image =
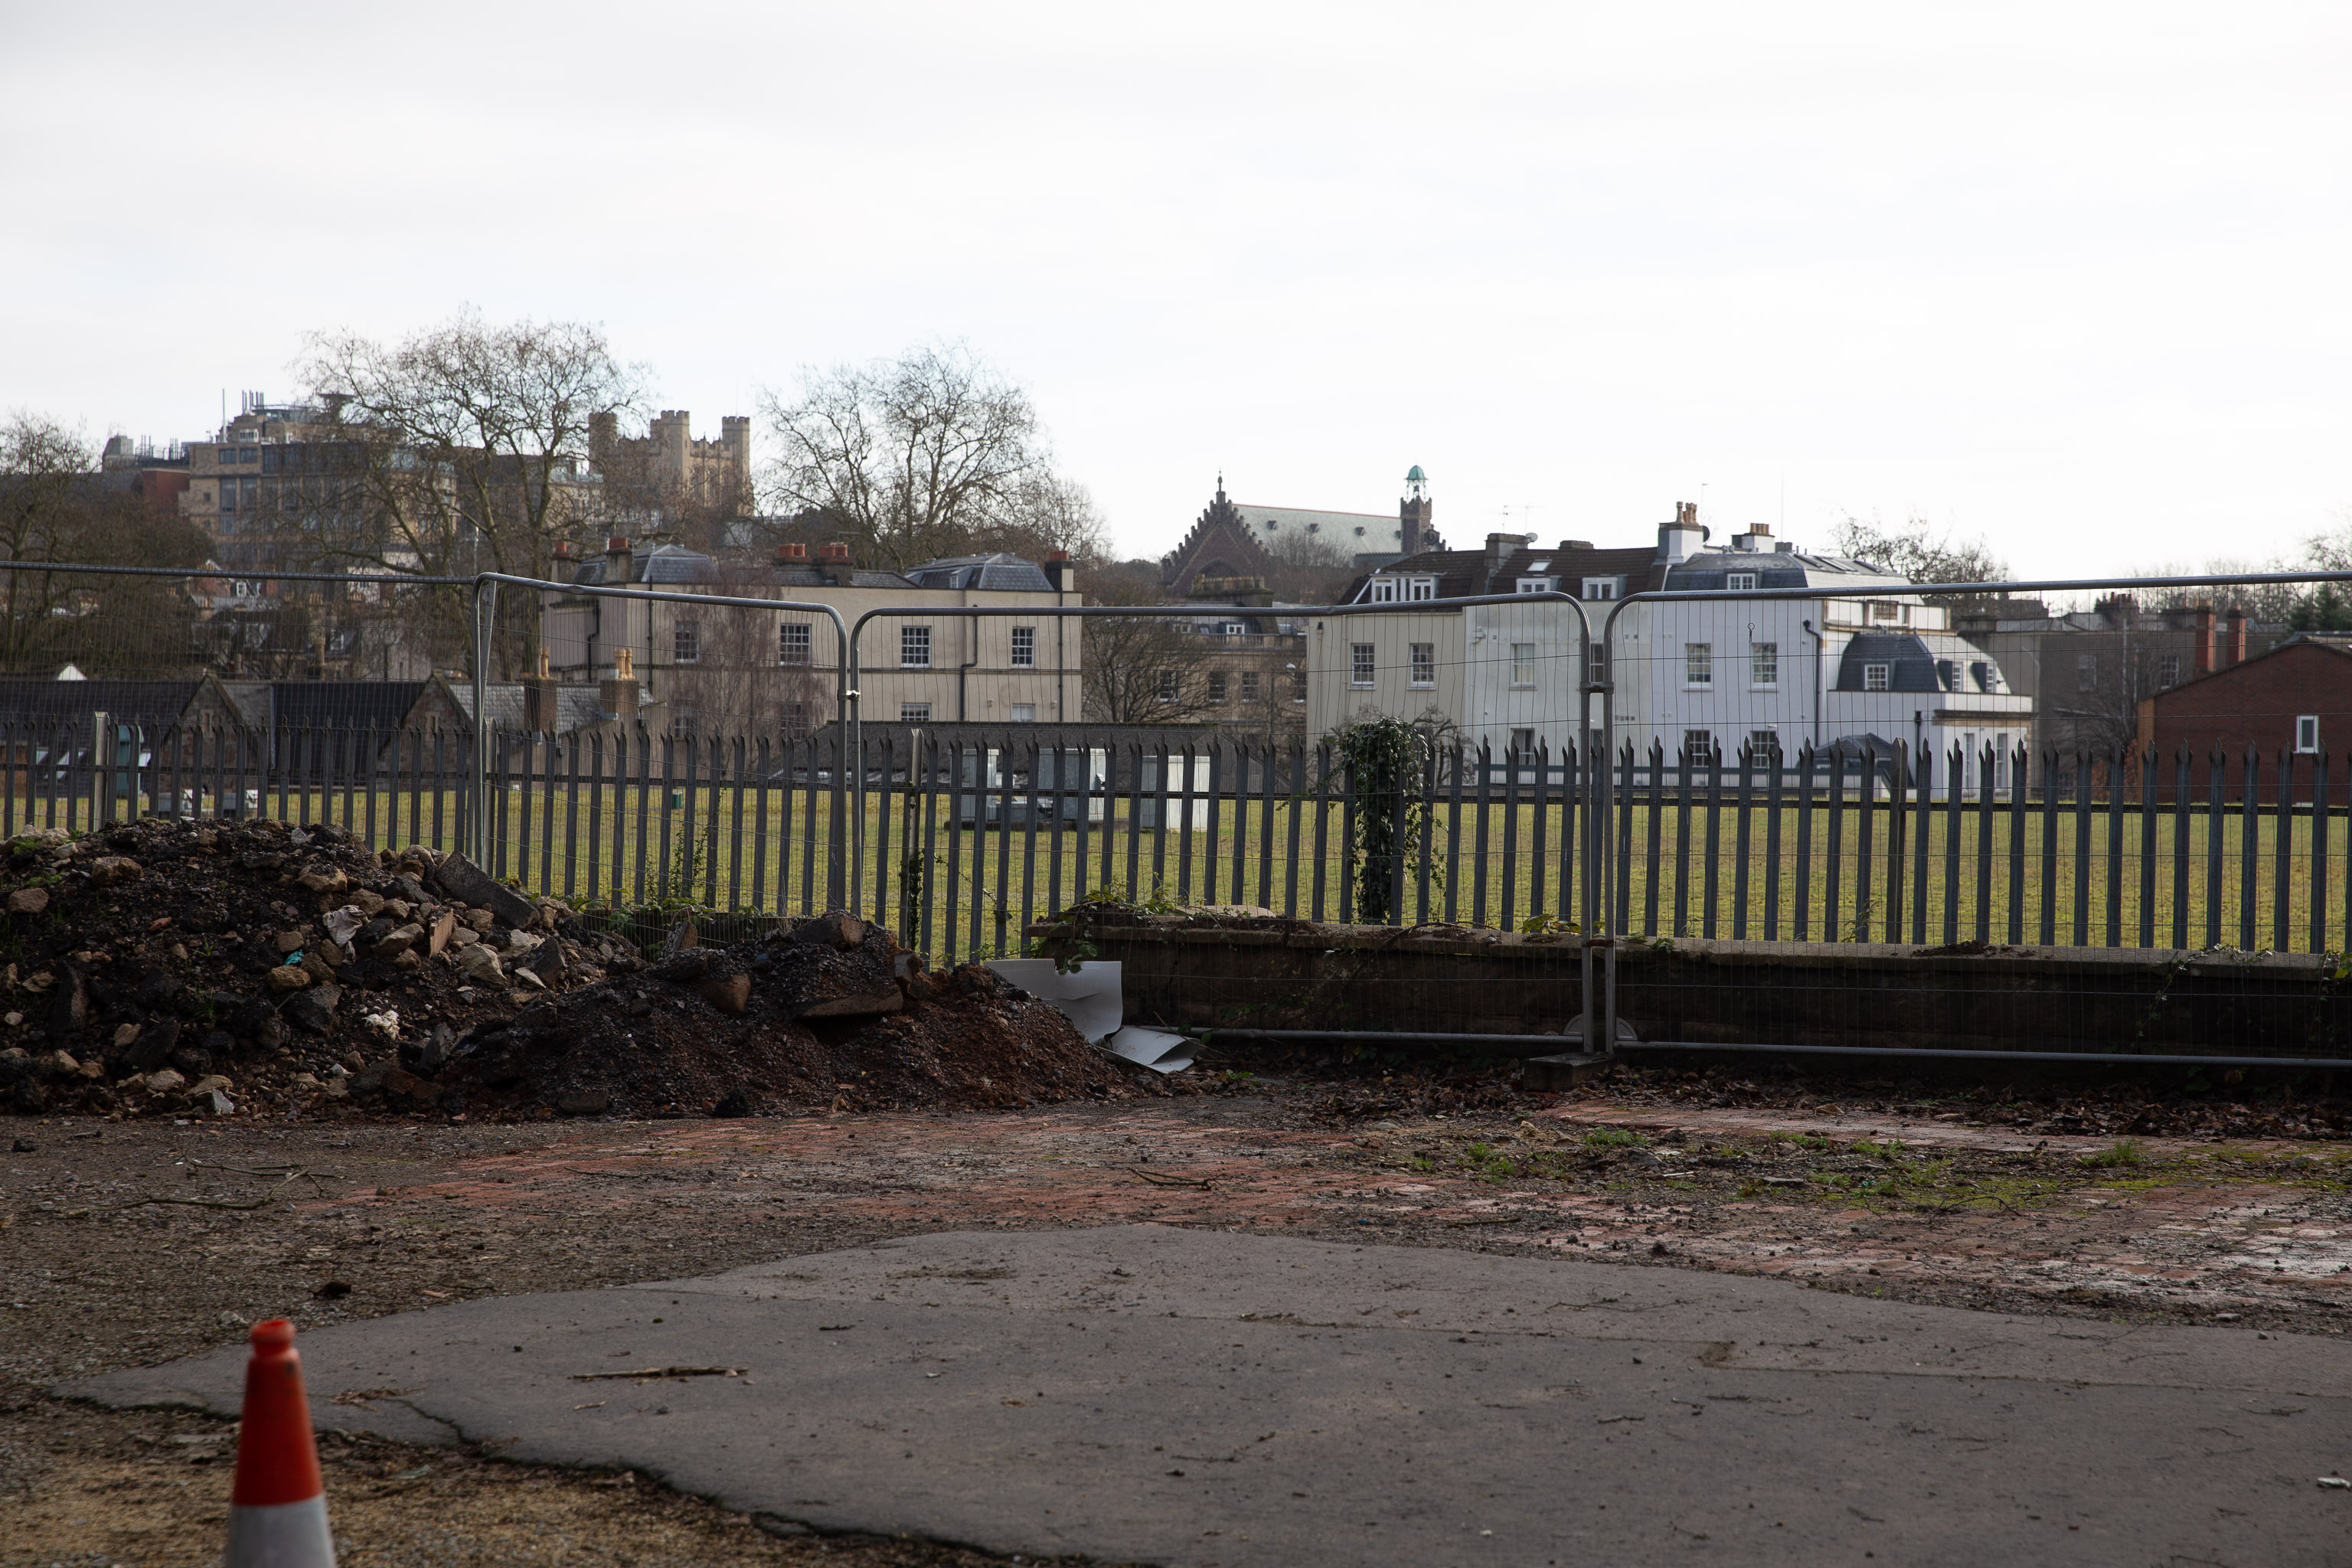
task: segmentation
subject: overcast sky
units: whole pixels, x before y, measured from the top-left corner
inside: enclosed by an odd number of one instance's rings
[[[1093,489],[1126,552],[1171,549],[1223,471],[1243,500],[1390,512],[1409,464],[1432,474],[1440,528],[1458,545],[1500,529],[1633,543],[1686,499],[1717,528],[1771,521],[1811,543],[1842,515],[1918,516],[1990,541],[2021,574],[2089,573],[2223,555],[2260,560],[2345,523],[2352,379],[2347,89],[2352,5],[2322,4],[1305,5],[512,5],[495,0],[272,10],[0,2],[0,405],[159,439],[204,436],[241,387],[283,396],[306,330],[399,333],[473,305],[490,316],[592,319],[705,434],[802,367],[959,338],[1033,390],[1066,471]]]

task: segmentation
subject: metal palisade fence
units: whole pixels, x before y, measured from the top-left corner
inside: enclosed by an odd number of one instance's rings
[[[1640,594],[1599,605],[1563,594],[1307,609],[1318,735],[1253,737],[1213,726],[941,723],[860,713],[861,649],[898,640],[819,605],[643,589],[565,590],[697,603],[703,616],[831,617],[833,708],[800,722],[708,723],[543,706],[488,672],[496,596],[555,585],[478,578],[474,665],[438,715],[254,721],[240,712],[112,712],[42,693],[0,713],[0,830],[89,828],[137,813],[338,823],[372,846],[463,848],[530,892],[619,912],[749,914],[857,908],[942,963],[1030,951],[1040,921],[1089,898],[1150,910],[1228,906],[1305,921],[1560,934],[1614,954],[1624,943],[1801,944],[1826,964],[1858,948],[2305,954],[2333,971],[2352,942],[2352,653],[2323,633],[2291,635],[2247,595],[2301,594],[2343,574]],[[2019,629],[2012,610],[2032,593],[2168,595],[2173,605],[2105,604]],[[1374,765],[1344,731],[1378,713],[1413,727],[1410,751]],[[1021,610],[1031,618],[1195,613],[1174,609]]]

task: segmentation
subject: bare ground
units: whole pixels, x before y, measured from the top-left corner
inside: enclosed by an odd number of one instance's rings
[[[2088,1093],[2038,1105],[2020,1097],[1740,1088],[1740,1080],[1649,1074],[1561,1096],[1521,1096],[1494,1079],[1436,1082],[1372,1070],[1348,1079],[1218,1077],[1177,1098],[948,1116],[908,1113],[527,1124],[5,1120],[0,1135],[35,1145],[0,1160],[0,1563],[209,1563],[220,1542],[234,1436],[226,1426],[183,1412],[101,1413],[47,1392],[76,1375],[215,1348],[268,1314],[312,1326],[476,1297],[686,1275],[928,1230],[1150,1222],[1787,1275],[1816,1286],[1970,1307],[2339,1333],[2352,1330],[2352,1151],[2290,1101],[2210,1114]],[[347,1563],[968,1563],[986,1559],[937,1543],[766,1536],[751,1521],[637,1479],[526,1468],[473,1452],[329,1443],[327,1484]],[[314,1387],[314,1401],[368,1393]]]

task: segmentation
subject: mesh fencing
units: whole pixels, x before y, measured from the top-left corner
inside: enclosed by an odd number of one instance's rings
[[[1557,945],[1541,985],[1352,961],[1342,1004],[1322,990],[1305,1016],[1424,1033],[1559,1033],[1581,1017],[1584,954],[1602,955],[1596,1008],[1654,1044],[2000,1047],[2338,1052],[2352,927],[2352,658],[2329,639],[2188,618],[2049,637],[2032,670],[1951,631],[1959,610],[1915,590],[1876,587],[1848,601],[1739,592],[1623,601],[1587,618],[1555,595],[1449,608],[1412,603],[1309,612],[1311,711],[1328,727],[1381,713],[1417,725],[1410,765],[1373,773],[1342,741],[1275,741],[1213,728],[971,721],[975,692],[1057,691],[1074,639],[1001,638],[1033,662],[996,661],[975,622],[966,661],[918,664],[907,611],[869,616],[855,667],[789,606],[677,594],[697,631],[638,687],[652,711],[578,710],[516,684],[442,679],[443,710],[404,709],[386,723],[256,721],[251,712],[129,711],[101,681],[60,699],[54,680],[0,717],[0,827],[88,828],[139,811],[338,823],[374,847],[466,848],[521,888],[644,925],[858,909],[940,963],[1039,951],[1058,914],[1084,902],[1140,914],[1217,910],[1385,928],[1385,952],[1460,931]],[[540,624],[505,596],[513,637]],[[1542,1003],[1496,1006],[1496,984]]]

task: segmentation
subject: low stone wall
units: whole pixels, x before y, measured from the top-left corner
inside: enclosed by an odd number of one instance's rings
[[[2352,984],[2312,956],[2068,948],[1917,949],[1893,945],[1629,939],[1615,947],[1619,1016],[1644,1040],[1938,1048],[2352,1057]],[[1123,963],[1127,1020],[1168,1026],[1540,1035],[1562,1033],[1580,1016],[1583,940],[1573,935],[1308,923],[1281,919],[1115,915],[1089,920],[1084,936],[1097,957]],[[1068,951],[1068,927],[1038,925],[1047,951]],[[1509,1054],[1539,1055],[1558,1047],[1532,1044],[1501,1047]],[[1596,944],[1596,969],[1608,959],[1606,944]]]

